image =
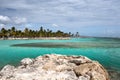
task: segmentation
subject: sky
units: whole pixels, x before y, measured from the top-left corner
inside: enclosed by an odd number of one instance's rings
[[[27,27],[28,28],[38,30],[42,25],[44,28],[48,28],[53,30],[54,31],[59,30],[59,29],[66,32],[73,32],[71,33],[79,32],[81,36],[82,35],[92,36],[109,37],[120,37],[120,0],[0,0],[0,28],[4,27],[5,28],[9,28],[13,26],[14,26],[18,29],[20,29],[22,30]]]

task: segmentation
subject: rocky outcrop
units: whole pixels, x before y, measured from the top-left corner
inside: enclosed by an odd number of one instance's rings
[[[98,62],[94,61],[91,60],[86,57],[80,56],[67,56],[61,55],[52,54],[48,55],[40,56],[34,59],[26,58],[22,60],[21,61],[21,65],[17,67],[12,66],[8,65],[5,66],[0,72],[0,80],[109,80],[109,77],[107,72]]]

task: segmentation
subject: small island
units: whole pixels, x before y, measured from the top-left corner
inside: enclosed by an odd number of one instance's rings
[[[64,39],[62,40],[66,39],[70,39],[70,37],[80,37],[79,33],[77,32],[74,34],[70,32],[66,33],[68,32],[64,32],[60,30],[58,30],[55,32],[53,32],[53,31],[49,29],[44,29],[43,27],[39,27],[41,28],[37,30],[34,30],[26,28],[23,30],[18,30],[14,27],[11,27],[11,29],[7,29],[3,28],[0,30],[0,39],[6,40],[5,39],[13,40],[17,40],[24,39],[24,40],[29,39],[49,39],[50,41],[50,39],[54,40],[58,39],[60,40]]]

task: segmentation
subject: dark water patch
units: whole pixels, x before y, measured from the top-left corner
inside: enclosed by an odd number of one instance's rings
[[[118,71],[112,70],[108,70],[109,76],[110,76],[110,80],[120,80],[120,72]]]
[[[85,43],[81,42],[40,42],[36,43],[32,43],[20,44],[15,44],[10,46],[17,47],[41,47],[46,48],[44,47],[49,48],[120,48],[120,44],[116,42],[108,43],[110,42],[100,42],[102,43],[98,42],[83,42]]]

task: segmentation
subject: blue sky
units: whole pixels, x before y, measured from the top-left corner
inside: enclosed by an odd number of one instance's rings
[[[47,28],[51,29],[55,31],[59,29],[64,31],[67,32],[71,31],[72,33],[78,32],[82,35],[97,36],[119,37],[120,37],[120,0],[0,0],[0,28],[5,27],[5,28],[9,28],[12,26],[16,26],[17,29],[22,29],[26,27],[33,29],[39,29],[40,26],[45,26],[43,27]]]

